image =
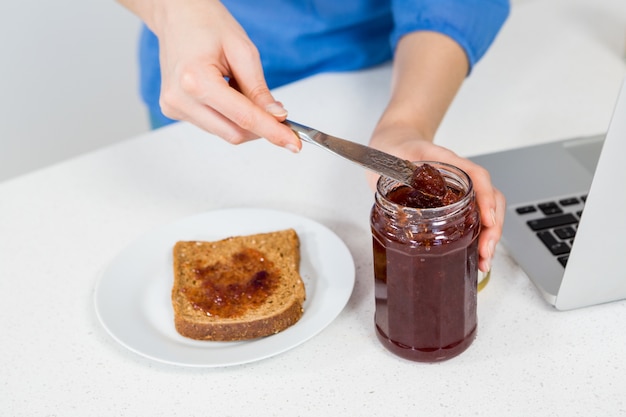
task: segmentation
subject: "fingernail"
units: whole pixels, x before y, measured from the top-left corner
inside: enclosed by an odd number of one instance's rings
[[[300,151],[298,147],[293,144],[289,143],[283,146],[285,147],[285,148],[293,153],[299,153]]]
[[[288,113],[286,109],[279,104],[275,102],[266,106],[265,110],[269,113],[277,117],[282,117],[287,116]]]
[[[490,211],[492,223],[492,226],[495,226],[496,224],[496,216],[495,211],[496,210],[492,209]]]

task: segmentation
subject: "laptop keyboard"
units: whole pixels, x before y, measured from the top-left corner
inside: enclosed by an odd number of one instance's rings
[[[549,201],[537,204],[524,205],[516,208],[516,212],[522,216],[533,215],[532,219],[526,222],[530,229],[535,233],[538,238],[557,259],[562,266],[566,266],[571,248],[586,199],[586,195],[579,197],[572,197],[562,198],[555,201]]]

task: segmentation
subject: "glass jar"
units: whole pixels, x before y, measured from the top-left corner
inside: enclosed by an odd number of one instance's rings
[[[381,177],[378,182],[374,205],[371,212],[371,226],[373,241],[376,310],[375,315],[376,333],[382,344],[392,352],[406,359],[423,362],[433,362],[449,359],[466,350],[475,338],[477,319],[478,236],[480,229],[480,218],[471,181],[468,175],[460,169],[450,165],[436,162],[426,162],[439,170],[446,181],[446,185],[459,193],[461,199],[451,204],[435,208],[413,208],[393,202],[393,192],[405,186],[387,177]]]

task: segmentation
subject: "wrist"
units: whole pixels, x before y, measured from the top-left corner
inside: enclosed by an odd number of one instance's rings
[[[395,106],[391,102],[378,122],[373,134],[373,138],[387,138],[392,141],[395,138],[411,138],[414,140],[424,140],[432,143],[437,126],[432,124],[413,113],[404,106]]]
[[[194,17],[203,17],[210,16],[210,9],[216,4],[221,4],[218,0],[207,1],[205,0],[116,0],[121,4],[141,19],[158,38],[166,30],[171,30],[171,27],[176,25],[175,21],[179,21],[186,25],[190,25],[193,21]]]

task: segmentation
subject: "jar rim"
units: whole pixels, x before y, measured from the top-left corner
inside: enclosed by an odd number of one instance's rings
[[[468,200],[472,198],[474,193],[473,183],[469,175],[462,169],[452,164],[436,161],[413,161],[413,164],[420,166],[426,164],[433,166],[438,169],[445,179],[447,184],[453,182],[462,187],[463,194],[459,200],[451,204],[443,206],[431,208],[421,208],[411,207],[399,204],[392,201],[387,198],[389,192],[401,186],[407,186],[400,182],[389,177],[382,176],[378,179],[377,184],[375,198],[387,209],[403,210],[405,213],[418,215],[424,217],[439,217],[453,214],[457,212],[467,205]]]

